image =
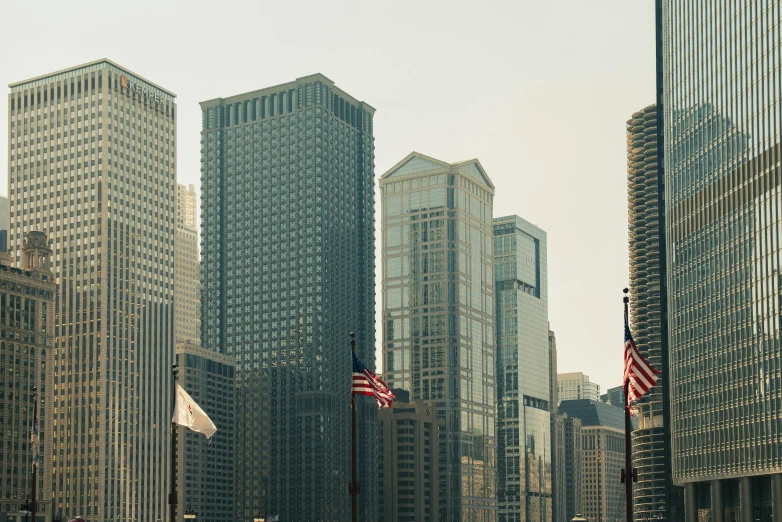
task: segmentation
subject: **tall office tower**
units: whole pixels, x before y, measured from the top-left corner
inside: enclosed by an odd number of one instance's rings
[[[664,307],[661,307],[664,254],[660,240],[660,227],[663,216],[659,212],[658,126],[656,105],[652,105],[633,114],[627,124],[629,257],[631,300],[632,305],[631,326],[634,338],[642,354],[655,368],[665,371],[663,350],[667,350],[668,343],[663,338]],[[633,434],[634,466],[638,471],[638,483],[633,487],[635,520],[679,520],[683,517],[682,506],[682,490],[673,485],[670,464],[670,444],[666,443],[669,408],[664,406],[667,395],[663,393],[668,383],[664,372],[655,387],[633,404],[639,427]],[[624,407],[624,389],[620,386],[608,390],[608,402],[615,406]]]
[[[564,470],[558,441],[562,438],[562,425],[558,421],[558,414],[557,407],[559,402],[558,397],[557,368],[557,353],[555,333],[550,329],[548,330],[549,364],[549,399],[548,399],[550,419],[550,433],[552,454],[551,461],[552,476],[551,480],[552,486],[551,492],[552,504],[552,513],[551,520],[556,522],[562,509],[557,502],[558,491]]]
[[[202,347],[194,341],[176,342],[176,359],[179,369],[178,382],[211,419],[218,430],[209,441],[201,434],[193,432],[183,427],[178,428],[177,474],[178,478],[178,501],[177,522],[185,522],[184,515],[188,512],[197,516],[196,520],[206,520],[214,522],[235,522],[235,416],[236,410],[235,363],[233,358]]]
[[[778,379],[781,344],[779,293],[780,289],[779,202],[782,179],[782,68],[779,61],[782,50],[782,0],[717,0],[709,3],[681,0],[663,3],[660,28],[664,55],[665,201],[670,358],[669,367],[673,477],[676,484],[685,486],[685,521],[711,516],[711,520],[772,520],[782,508],[782,456],[780,438],[782,388]]]
[[[13,84],[9,98],[9,156],[10,246],[13,254],[19,256],[25,232],[40,228],[53,239],[54,273],[59,286],[55,311],[54,382],[54,451],[53,484],[55,509],[64,515],[81,514],[87,521],[167,520],[170,461],[168,429],[171,417],[171,366],[174,355],[173,303],[175,210],[176,110],[174,94],[105,59]]]
[[[9,203],[8,198],[0,196],[0,252],[5,252],[7,249],[7,243],[9,219]]]
[[[38,390],[39,450],[40,458],[37,475],[37,521],[51,522],[53,518],[52,503],[52,393],[53,374],[51,368],[54,333],[54,304],[56,286],[50,267],[51,250],[46,235],[38,230],[28,233],[22,248],[22,269],[14,268],[9,254],[0,253],[0,466],[2,481],[0,485],[0,520],[15,520],[32,493],[32,452],[30,437],[34,416],[34,386]]]
[[[410,401],[407,390],[395,390],[396,397],[392,409],[382,409],[379,413],[379,434],[378,443],[380,455],[379,474],[381,481],[379,485],[381,512],[380,520],[386,522],[437,522],[440,490],[444,483],[440,476],[440,467],[445,455],[440,449],[440,438],[445,426],[444,419],[438,418],[435,403],[421,400]]]
[[[612,388],[608,389],[606,393],[600,396],[601,402],[610,404],[617,407],[624,407],[625,396],[623,386],[619,386]]]
[[[278,515],[284,520],[342,521],[350,516],[351,500],[347,492],[351,469],[350,391],[352,370],[349,333],[356,332],[357,354],[368,368],[374,369],[374,169],[373,108],[336,87],[330,79],[318,74],[284,84],[240,95],[203,102],[202,158],[202,343],[236,359],[237,401],[242,405],[237,414],[237,520],[248,520],[260,513]],[[376,403],[368,397],[359,397],[359,518],[376,520],[377,498]]]
[[[198,234],[196,226],[196,193],[193,185],[186,186],[178,183],[177,188],[177,204],[175,248],[175,272],[174,287],[175,303],[174,307],[175,329],[175,338],[177,342],[188,340],[199,340],[201,332],[201,297],[200,264],[198,245]]]
[[[590,382],[589,376],[585,375],[580,372],[557,374],[558,388],[558,399],[560,403],[564,400],[571,400],[586,399],[596,401],[600,401],[600,386],[596,383]]]
[[[434,401],[445,422],[446,488],[441,492],[439,520],[449,522],[467,520],[484,522],[496,520],[496,382],[492,213],[494,186],[477,160],[450,164],[413,152],[381,177],[383,282],[383,342],[384,370],[390,387],[408,390],[413,400]]]
[[[581,490],[582,486],[582,428],[581,420],[576,417],[571,417],[565,413],[558,413],[557,422],[560,427],[557,433],[557,442],[558,468],[562,470],[557,479],[556,501],[558,505],[556,512],[558,522],[570,522],[574,517],[582,512]]]
[[[625,443],[624,410],[601,402],[586,399],[562,401],[559,410],[570,418],[581,420],[581,466],[580,485],[573,485],[581,488],[581,513],[587,520],[602,521],[612,521],[625,520],[625,485],[618,480],[625,463]],[[567,499],[569,511],[571,499]],[[578,481],[579,477],[574,475],[574,480]]]
[[[547,236],[544,231],[517,216],[494,218],[494,252],[496,300],[498,434],[497,482],[499,522],[546,522],[552,520],[552,471],[553,454],[551,426],[551,350],[548,323],[547,266]]]

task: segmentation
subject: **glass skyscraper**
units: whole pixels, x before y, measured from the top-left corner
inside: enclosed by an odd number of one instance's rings
[[[782,145],[782,0],[718,1],[670,0],[663,2],[665,161],[665,201],[669,320],[672,459],[674,482],[685,486],[685,520],[690,522],[710,516],[712,521],[767,521],[782,509],[782,413],[780,299],[782,287],[780,241],[782,230]]]
[[[236,359],[236,426],[237,520],[246,522],[257,516],[280,516],[281,520],[343,521],[349,518],[351,506],[348,490],[351,462],[350,393],[352,369],[349,333],[356,332],[357,354],[368,368],[374,370],[374,171],[373,108],[342,91],[323,75],[317,74],[277,86],[202,103],[201,163],[202,173],[202,343]],[[377,406],[371,399],[359,397],[359,445],[360,519],[375,520],[377,509]]]
[[[38,229],[52,237],[52,268],[58,288],[55,309],[53,360],[53,451],[52,470],[53,510],[63,516],[80,515],[87,521],[167,521],[170,467],[169,430],[172,409],[171,368],[174,358],[173,300],[176,167],[176,95],[111,61],[104,59],[12,84],[9,99],[9,154],[10,252],[20,258],[25,233]]]
[[[477,160],[450,164],[416,153],[411,153],[381,177],[383,282],[383,342],[384,374],[390,387],[410,391],[411,400],[435,401],[438,414],[445,420],[444,465],[440,475],[445,476],[444,489],[440,491],[439,521],[496,522],[496,382],[492,216],[494,186]]]
[[[552,503],[553,453],[551,431],[552,388],[548,320],[547,251],[547,233],[516,215],[493,219],[496,302],[498,425],[498,522],[548,522],[552,520]]]

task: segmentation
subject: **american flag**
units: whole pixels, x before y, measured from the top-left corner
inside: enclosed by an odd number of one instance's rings
[[[392,400],[395,397],[389,389],[384,381],[367,369],[354,353],[353,356],[352,394],[357,395],[375,396],[379,408],[391,408]]]
[[[627,320],[625,317],[625,345],[624,368],[624,381],[627,386],[627,403],[628,407],[636,400],[649,391],[657,382],[660,371],[653,368],[640,353],[632,337]]]

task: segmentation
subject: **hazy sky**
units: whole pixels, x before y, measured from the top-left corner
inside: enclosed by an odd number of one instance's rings
[[[321,71],[345,91],[375,107],[376,173],[378,177],[413,150],[450,162],[478,157],[496,186],[495,216],[517,214],[548,231],[549,317],[559,348],[559,371],[584,371],[604,389],[620,384],[622,367],[622,288],[627,285],[626,121],[632,113],[654,102],[653,0],[433,1],[163,1],[1,1],[0,10],[0,85],[9,83],[105,57],[178,94],[178,182],[200,184],[200,101],[255,90]],[[7,193],[7,123],[0,126],[0,192]],[[7,122],[7,101],[0,102],[0,121]]]

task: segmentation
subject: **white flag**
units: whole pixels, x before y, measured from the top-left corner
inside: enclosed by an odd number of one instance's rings
[[[193,431],[204,434],[208,440],[217,430],[216,426],[206,414],[181,386],[177,382],[176,387],[176,400],[172,422],[179,425],[187,427]]]

